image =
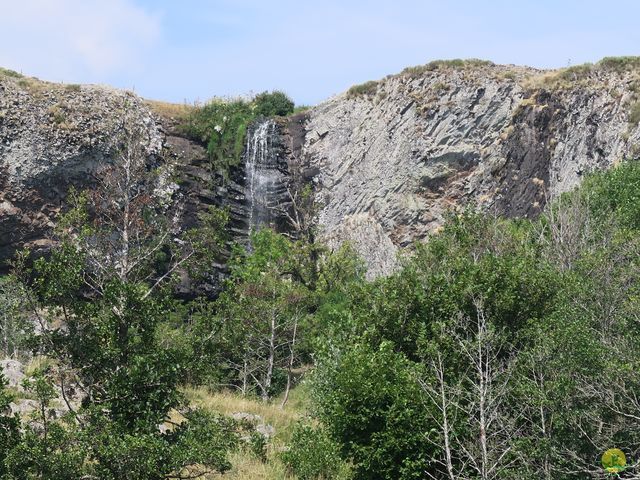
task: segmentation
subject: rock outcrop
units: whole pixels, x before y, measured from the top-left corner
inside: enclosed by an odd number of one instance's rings
[[[320,234],[332,247],[349,240],[369,264],[371,276],[384,275],[395,269],[397,253],[438,229],[446,213],[469,204],[506,216],[536,216],[548,200],[574,187],[586,173],[637,155],[640,143],[639,119],[640,61],[605,62],[596,66],[550,71],[472,61],[436,62],[354,88],[300,115],[276,121],[273,144],[279,149],[278,169],[297,185],[311,183],[315,188]],[[231,214],[231,231],[236,239],[246,238],[250,215],[247,204],[246,173],[240,164],[223,177],[212,169],[204,146],[181,135],[178,120],[131,93],[96,86],[58,85],[0,73],[0,264],[24,246],[45,251],[50,245],[50,234],[70,186],[89,189],[100,166],[115,160],[109,147],[123,106],[135,112],[136,121],[145,129],[150,160],[162,173],[151,187],[179,230],[198,224],[198,213],[210,205],[226,206]],[[286,191],[278,187],[284,205]]]
[[[105,87],[49,84],[31,79],[7,77],[0,74],[0,263],[12,257],[16,250],[26,246],[37,252],[45,250],[50,246],[50,235],[57,214],[61,211],[70,186],[90,187],[100,166],[112,161],[110,143],[118,126],[118,120],[124,107],[135,113],[136,120],[147,133],[148,148],[151,156],[158,155],[162,148],[162,136],[159,126],[140,98],[132,94]]]
[[[317,200],[321,207],[319,222],[324,237],[332,246],[348,239],[368,262],[371,276],[390,273],[396,264],[396,251],[425,238],[440,226],[447,211],[472,203],[486,210],[509,216],[536,216],[547,200],[574,187],[586,172],[607,167],[635,154],[640,143],[640,129],[629,122],[629,113],[637,99],[635,91],[640,85],[640,78],[635,69],[597,67],[548,72],[528,68],[471,62],[440,62],[412,69],[376,82],[369,83],[333,98],[311,110],[303,153],[308,163],[317,168]]]

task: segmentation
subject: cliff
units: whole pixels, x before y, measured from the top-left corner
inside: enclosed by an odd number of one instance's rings
[[[503,216],[536,216],[548,200],[575,186],[586,173],[636,155],[640,141],[640,103],[640,61],[628,59],[606,59],[597,65],[550,71],[472,61],[435,62],[350,89],[301,115],[277,121],[277,145],[284,162],[278,167],[293,179],[314,184],[321,236],[332,246],[351,241],[368,263],[371,276],[389,273],[395,267],[397,252],[437,230],[447,212],[471,204]],[[124,104],[144,128],[150,161],[161,173],[152,189],[179,231],[197,223],[197,214],[209,205],[226,205],[231,213],[231,232],[238,238],[246,236],[248,222],[246,174],[240,165],[224,180],[212,169],[203,144],[186,139],[178,127],[187,107],[146,102],[133,94],[106,87],[48,84],[0,70],[0,263],[24,246],[44,251],[70,185],[89,189],[100,165],[113,161],[108,146]]]
[[[366,259],[372,276],[389,273],[395,267],[397,251],[437,230],[446,212],[470,204],[503,216],[536,216],[548,200],[574,187],[587,172],[608,167],[618,161],[636,155],[640,141],[637,113],[640,78],[637,59],[607,59],[594,66],[582,66],[552,72],[476,61],[436,62],[359,86],[333,98],[310,111],[303,154],[310,165],[316,167],[317,197],[320,206],[319,223],[325,239],[333,245],[349,239]]]

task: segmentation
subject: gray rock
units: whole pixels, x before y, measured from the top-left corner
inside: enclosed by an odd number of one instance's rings
[[[262,421],[262,417],[259,415],[246,412],[232,412],[231,417],[235,420],[241,422],[246,422],[252,424],[257,424]]]
[[[28,415],[33,412],[39,408],[38,402],[34,400],[27,399],[23,399],[16,402],[11,402],[10,406],[12,414],[17,414],[23,416]]]
[[[22,363],[14,359],[4,359],[0,361],[0,367],[4,376],[7,379],[9,387],[15,388],[21,391],[23,390],[22,383],[25,377],[24,368]]]
[[[271,438],[275,436],[275,429],[272,425],[266,424],[258,424],[256,427],[256,432],[257,432],[262,435],[267,439]]]
[[[302,156],[309,165],[317,170],[317,201],[321,208],[318,219],[323,238],[333,246],[349,240],[368,263],[370,277],[387,274],[395,268],[397,251],[425,238],[440,227],[447,211],[474,204],[485,210],[509,216],[536,216],[547,200],[575,187],[585,172],[609,167],[617,161],[632,156],[640,141],[640,129],[626,122],[637,72],[593,71],[587,79],[554,81],[552,72],[519,67],[494,65],[463,68],[428,69],[416,74],[400,74],[382,79],[372,95],[338,95],[310,110]]]

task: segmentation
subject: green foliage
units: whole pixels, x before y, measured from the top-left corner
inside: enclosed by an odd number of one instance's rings
[[[247,130],[250,124],[260,117],[285,116],[293,112],[294,104],[286,94],[280,91],[268,92],[264,91],[250,101],[239,99],[229,100],[215,99],[204,105],[193,109],[186,118],[180,128],[184,134],[193,139],[207,145],[207,150],[214,168],[226,177],[230,168],[239,164],[244,150]]]
[[[231,468],[226,453],[237,445],[237,439],[232,422],[222,417],[195,410],[186,414],[185,420],[163,435],[157,431],[143,434],[130,434],[114,428],[113,424],[98,420],[92,422],[84,434],[93,457],[96,461],[95,472],[99,479],[116,480],[124,478],[138,480],[158,480],[166,478],[190,478],[210,472],[224,472]]]
[[[592,73],[594,69],[594,65],[590,63],[586,63],[584,64],[576,65],[572,66],[562,69],[559,73],[559,77],[564,80],[572,81],[587,78]]]
[[[56,422],[48,425],[45,436],[36,427],[28,427],[24,433],[20,443],[10,452],[6,459],[7,474],[4,478],[8,480],[80,480],[85,478],[86,470],[86,448],[75,433],[72,426],[68,426],[61,422]]]
[[[326,427],[331,437],[340,443],[342,457],[352,459],[355,479],[422,479],[428,467],[434,451],[427,438],[430,427],[427,422],[423,394],[415,379],[416,367],[401,354],[393,351],[393,344],[384,341],[379,348],[373,349],[366,345],[355,345],[320,364],[314,384],[314,397],[318,417]]]
[[[366,97],[374,95],[377,92],[379,83],[378,81],[367,81],[367,82],[350,87],[347,93],[347,97],[351,98],[355,98],[360,96],[364,96]]]
[[[0,352],[6,357],[19,357],[26,356],[28,348],[28,341],[33,330],[33,324],[29,321],[26,295],[24,290],[18,281],[12,276],[0,277]]]
[[[272,92],[264,92],[257,95],[253,98],[254,108],[254,113],[259,116],[265,117],[280,116],[285,116],[294,112],[294,103],[283,91],[274,91]]]
[[[267,462],[267,450],[268,442],[266,437],[261,433],[254,430],[249,434],[248,445],[249,449],[254,456],[263,462]]]
[[[223,238],[217,230],[226,217],[223,211],[209,211],[202,220],[201,232],[191,231],[180,240],[180,250],[166,240],[170,237],[158,215],[148,205],[148,197],[140,190],[149,172],[137,133],[125,120],[123,137],[115,139],[116,152],[127,151],[126,160],[105,171],[100,186],[90,193],[72,194],[70,211],[62,218],[58,229],[60,245],[31,265],[26,252],[16,260],[16,274],[30,300],[31,314],[38,318],[40,329],[34,340],[36,351],[52,360],[48,369],[37,373],[26,385],[39,404],[37,419],[26,425],[24,439],[6,458],[11,478],[28,479],[70,478],[133,479],[193,478],[207,472],[222,472],[230,468],[226,456],[237,443],[233,425],[224,419],[186,408],[178,387],[188,370],[193,351],[178,342],[162,342],[160,332],[166,331],[168,320],[180,315],[171,294],[171,273],[179,267],[189,269],[189,260],[197,261],[205,250],[217,252]],[[162,434],[160,427],[177,414],[182,414],[185,420]],[[54,414],[59,394],[70,412],[62,418]],[[67,399],[79,391],[83,393],[80,403],[71,407]],[[159,261],[159,253],[166,253],[167,259]]]
[[[25,77],[21,74],[13,70],[2,68],[0,68],[0,75],[15,78],[23,78]]]
[[[289,449],[280,455],[288,470],[300,480],[336,479],[345,480],[351,478],[350,466],[341,459],[339,445],[331,439],[325,429],[307,424],[301,423],[296,425],[291,437]]]
[[[0,475],[1,479],[7,472],[7,457],[20,442],[20,420],[18,416],[9,416],[10,404],[14,399],[12,394],[8,392],[6,387],[8,383],[4,375],[0,374],[0,412],[3,412],[0,415]]]
[[[604,69],[620,72],[637,70],[640,66],[640,56],[621,56],[619,57],[605,57],[598,62],[597,66]]]
[[[637,231],[640,227],[640,161],[631,161],[613,168],[605,173],[599,173],[589,176],[585,181],[579,193],[586,197],[592,213],[597,220],[602,221],[609,217],[613,217],[622,227]]]
[[[634,101],[631,105],[629,109],[628,120],[629,124],[633,127],[637,126],[640,122],[640,102],[638,101]]]
[[[290,368],[299,365],[297,346],[305,336],[307,312],[312,302],[309,290],[302,281],[307,275],[309,260],[304,258],[296,244],[266,228],[251,235],[251,252],[238,248],[230,263],[231,274],[226,289],[217,301],[217,323],[221,328],[220,335],[205,349],[215,356],[222,351],[227,370],[227,384],[233,385],[244,393],[256,392],[265,400],[280,392],[291,380]],[[278,381],[279,375],[283,381]]]
[[[182,128],[186,135],[207,145],[207,150],[215,168],[222,172],[227,171],[230,166],[238,165],[241,159],[247,127],[254,117],[251,104],[241,99],[229,101],[217,99],[205,105],[192,111]]]

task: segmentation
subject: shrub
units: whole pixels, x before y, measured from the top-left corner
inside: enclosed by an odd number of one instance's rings
[[[229,101],[215,99],[209,103],[191,112],[180,129],[190,138],[207,144],[207,150],[214,167],[224,173],[228,171],[229,166],[240,164],[247,127],[254,117],[250,103],[240,99]]]
[[[288,451],[282,453],[281,457],[283,462],[291,473],[301,480],[332,479],[345,479],[350,478],[349,466],[341,459],[338,444],[331,439],[325,429],[302,423],[295,426]]]
[[[23,78],[23,75],[13,70],[8,69],[0,68],[0,75],[9,77],[18,78]]]
[[[603,69],[611,70],[619,72],[633,70],[640,68],[640,56],[621,56],[619,57],[606,57],[600,60],[597,64],[597,66]]]
[[[605,172],[592,175],[585,179],[580,191],[588,200],[591,211],[595,218],[602,221],[612,217],[623,227],[632,230],[640,230],[640,162],[634,161],[620,165]]]
[[[495,65],[490,61],[471,58],[473,59],[461,59],[439,60],[435,60],[423,65],[408,67],[403,70],[400,75],[407,76],[412,78],[420,76],[427,72],[439,70],[454,69],[476,68]]]
[[[589,63],[585,63],[583,64],[577,65],[566,68],[559,71],[558,75],[560,79],[565,80],[578,80],[586,78],[590,75],[594,68],[593,64]]]
[[[285,116],[294,112],[294,103],[284,92],[280,91],[267,92],[265,91],[255,97],[253,101],[255,105],[255,114],[266,117],[279,116]]]
[[[358,344],[328,361],[319,363],[317,377],[314,383],[314,397],[317,407],[317,414],[329,433],[341,446],[341,455],[353,462],[354,478],[358,480],[415,480],[425,478],[425,473],[435,453],[427,435],[432,428],[429,424],[423,395],[416,379],[415,366],[400,353],[395,352],[392,342],[383,342],[378,349]]]
[[[206,144],[208,153],[214,168],[226,177],[230,167],[239,164],[245,147],[246,134],[248,126],[259,117],[285,116],[291,114],[294,110],[294,103],[287,95],[279,91],[270,92],[264,92],[258,95],[250,102],[243,99],[226,100],[222,99],[215,99],[203,106],[185,113],[183,123],[179,128],[187,137]]]

